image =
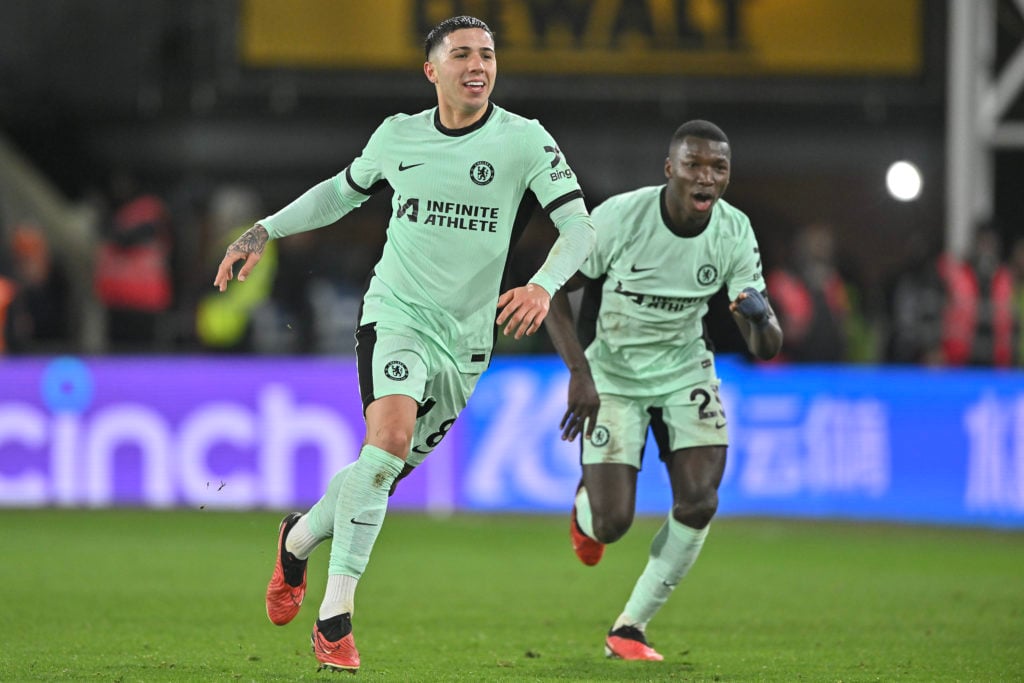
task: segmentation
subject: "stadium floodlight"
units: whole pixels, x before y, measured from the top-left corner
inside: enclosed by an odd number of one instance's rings
[[[891,163],[886,174],[886,185],[891,196],[900,201],[913,201],[920,196],[923,183],[921,173],[917,166],[908,161],[902,160]]]

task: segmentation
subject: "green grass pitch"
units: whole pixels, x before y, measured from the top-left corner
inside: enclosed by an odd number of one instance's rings
[[[646,559],[647,545],[659,521],[645,517],[591,569],[579,564],[569,546],[565,517],[459,515],[447,519],[391,513],[359,590],[354,625],[363,665],[356,681],[1024,681],[1024,533],[985,530],[728,518],[716,520],[698,562],[648,629],[651,642],[667,658],[661,663],[610,661],[603,657],[603,639]],[[275,628],[264,615],[263,592],[271,570],[278,513],[250,512],[106,510],[0,510],[4,558],[0,566],[0,681],[320,681],[345,674],[317,673],[308,638],[323,589],[328,549],[322,546],[311,558],[307,603],[293,624]]]

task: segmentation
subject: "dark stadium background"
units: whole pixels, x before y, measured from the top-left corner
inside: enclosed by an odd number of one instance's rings
[[[197,302],[212,293],[211,204],[221,188],[250,188],[267,214],[346,165],[384,116],[434,106],[434,93],[420,73],[422,29],[451,14],[478,14],[496,30],[500,69],[494,101],[546,125],[579,175],[591,207],[615,192],[661,182],[667,139],[681,122],[701,117],[720,123],[733,142],[733,176],[727,198],[751,216],[768,268],[791,256],[799,229],[818,222],[833,227],[839,267],[884,333],[891,283],[943,247],[963,255],[981,223],[995,225],[1005,253],[1024,236],[1024,0],[1,0],[0,5],[0,285],[9,237],[24,220],[39,222],[69,281],[35,305],[60,332],[0,351],[0,662],[0,680],[320,680],[307,641],[327,569],[326,545],[312,555],[305,611],[284,629],[267,622],[262,598],[281,509],[306,509],[336,468],[354,459],[363,432],[349,329],[360,285],[380,243],[389,203],[383,194],[311,240],[278,243],[292,257],[282,301],[313,280],[339,279],[323,343],[298,346],[299,328],[313,327],[308,307],[296,306],[244,351],[210,352],[195,335]],[[569,544],[568,515],[579,474],[576,448],[557,439],[568,376],[542,333],[526,344],[502,346],[464,414],[425,464],[399,487],[359,594],[361,679],[444,681],[574,680],[859,681],[1024,681],[1021,622],[1024,609],[1024,376],[1020,366],[954,368],[893,361],[878,350],[839,362],[760,365],[746,359],[720,296],[709,315],[729,418],[730,448],[719,513],[700,559],[649,630],[663,663],[608,662],[601,649],[603,636],[643,563],[669,501],[664,472],[654,465],[641,471],[635,525],[595,569],[578,563]],[[92,264],[114,180],[126,175],[166,200],[175,217],[175,303],[159,321],[154,345],[135,347],[112,335],[92,288]],[[885,191],[885,169],[898,158],[913,161],[924,173],[918,200],[898,202]],[[516,252],[521,276],[553,236],[539,217]]]
[[[555,136],[580,179],[591,206],[619,190],[660,182],[667,139],[676,126],[690,118],[710,118],[728,131],[734,147],[734,172],[727,198],[750,215],[769,269],[792,253],[796,231],[815,222],[833,226],[840,271],[858,290],[866,310],[883,316],[890,283],[935,247],[966,250],[977,224],[955,224],[965,204],[978,223],[992,221],[1003,237],[1004,250],[1024,235],[1024,160],[1019,133],[1024,101],[1013,89],[1019,77],[1024,20],[1016,0],[777,3],[737,0],[618,2],[487,1],[346,3],[312,0],[283,4],[262,0],[152,0],[127,4],[110,0],[44,0],[32,3],[0,2],[0,140],[20,160],[5,167],[0,213],[6,231],[33,207],[51,211],[50,241],[71,273],[69,338],[20,350],[28,355],[145,353],[186,354],[202,351],[191,335],[197,291],[208,293],[212,273],[204,263],[204,211],[218,186],[240,183],[255,190],[268,214],[309,186],[341,170],[384,116],[431,107],[435,96],[420,72],[422,54],[416,47],[425,27],[448,15],[467,11],[487,18],[497,34],[501,70],[493,99],[515,112],[538,118]],[[124,172],[167,199],[176,213],[175,278],[182,294],[160,328],[165,334],[155,349],[122,349],[102,332],[87,269],[99,232],[76,230],[75,208],[91,205]],[[278,280],[287,284],[330,273],[361,282],[379,247],[388,199],[381,195],[345,221],[345,229],[318,231],[318,254]],[[1000,146],[973,146],[971,163],[951,162],[950,113],[958,102],[976,114],[998,78],[1009,97],[1002,116],[1007,131]],[[916,201],[898,202],[885,191],[885,169],[897,159],[909,159],[922,168],[924,191]],[[987,33],[968,74],[975,97],[955,91],[951,79],[956,39],[984,27]],[[743,354],[722,297],[712,303],[708,324],[721,352]],[[519,249],[526,273],[553,231],[540,220]],[[819,33],[836,42],[796,60],[777,60],[791,45],[804,46]],[[952,167],[970,184],[988,177],[986,155],[991,159],[990,195],[948,186]],[[753,46],[759,17],[777,20],[787,6],[790,20]],[[544,334],[527,343],[498,350],[552,352]],[[337,334],[336,347],[309,352],[350,354],[350,336]],[[857,359],[870,364],[885,360],[878,354]],[[42,201],[28,189],[53,191]],[[278,332],[290,335],[295,326],[281,323]]]
[[[643,28],[648,7],[686,9],[692,4],[739,14],[739,29],[677,37],[664,59],[682,62],[672,75],[601,73],[600,67],[567,74],[541,68],[524,74],[514,58],[503,56],[495,100],[514,111],[539,118],[562,144],[592,203],[640,183],[658,183],[665,140],[676,125],[691,117],[709,118],[721,124],[734,141],[735,171],[728,198],[752,215],[769,266],[782,258],[795,229],[821,221],[836,227],[842,267],[875,304],[922,243],[944,239],[946,210],[946,132],[949,3],[901,0],[893,6],[913,7],[916,66],[910,69],[874,68],[867,57],[842,71],[809,61],[804,69],[779,70],[755,65],[729,73],[720,60],[701,66],[701,53],[722,54],[722,41],[742,40],[743,21],[756,4],[728,0],[720,2],[609,3],[622,20]],[[46,0],[34,3],[4,3],[0,10],[0,131],[73,201],[105,188],[112,173],[127,168],[150,186],[189,195],[198,205],[218,182],[245,183],[259,191],[268,212],[343,166],[385,114],[429,107],[434,97],[421,75],[415,54],[397,66],[361,70],[329,64],[247,63],[241,54],[247,8],[267,5],[236,0],[154,0],[126,4],[108,0]],[[593,2],[406,2],[411,36],[428,19],[462,11],[493,15],[501,50],[503,29],[526,8],[554,40],[564,39],[569,16],[585,16]],[[992,206],[1007,248],[1021,232],[1023,152],[1010,148],[996,151]],[[902,157],[920,165],[926,186],[919,200],[901,204],[885,194],[885,167]],[[997,25],[991,74],[1006,64],[1024,30],[1012,0],[993,2]],[[713,313],[711,323],[724,350],[734,350],[739,342],[729,323]],[[198,246],[181,235],[179,261],[193,263]],[[608,37],[604,51],[610,60],[621,47]],[[295,14],[331,3],[293,4]],[[346,10],[334,10],[326,20],[344,22]],[[1019,97],[1006,118],[1024,113]],[[812,16],[800,30],[816,31]],[[280,40],[303,40],[301,30]]]

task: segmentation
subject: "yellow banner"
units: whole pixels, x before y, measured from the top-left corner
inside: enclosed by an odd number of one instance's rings
[[[487,22],[495,34],[501,72],[553,75],[722,75],[916,76],[922,68],[923,9],[921,0],[347,0],[243,0],[241,24],[241,56],[244,64],[255,67],[370,69],[418,69],[423,61],[422,41],[427,30],[442,19],[457,14],[472,14]]]

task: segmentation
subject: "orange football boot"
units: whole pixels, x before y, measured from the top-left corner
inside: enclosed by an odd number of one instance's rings
[[[360,664],[360,658],[354,642],[350,613],[346,613],[324,620],[317,620],[311,636],[311,640],[313,651],[320,664],[319,670],[346,671],[354,674],[358,671]],[[336,640],[329,640],[327,635],[340,635]]]
[[[639,629],[633,626],[625,625],[608,633],[605,643],[605,653],[607,657],[628,660],[660,661],[664,659],[662,655],[648,645],[644,633]]]
[[[574,552],[583,564],[590,566],[596,565],[602,558],[606,545],[586,535],[580,530],[576,520],[576,507],[574,506],[572,511],[570,529],[570,535]]]
[[[299,612],[306,589],[306,576],[307,560],[299,560],[284,547],[287,534],[302,516],[298,511],[285,516],[280,525],[274,571],[266,592],[266,610],[269,618],[276,625],[288,624]]]

